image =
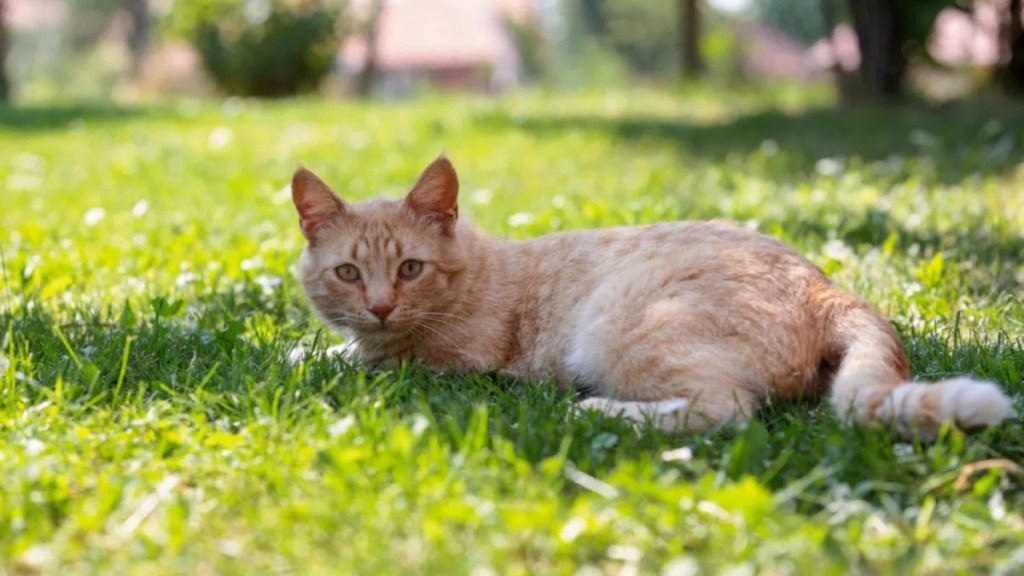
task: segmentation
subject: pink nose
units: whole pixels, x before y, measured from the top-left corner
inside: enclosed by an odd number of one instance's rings
[[[389,304],[376,304],[369,308],[369,311],[377,317],[383,323],[394,309],[395,307]]]

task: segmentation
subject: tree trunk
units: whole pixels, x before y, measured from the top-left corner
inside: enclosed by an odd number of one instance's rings
[[[838,51],[835,44],[834,33],[836,27],[835,0],[820,0],[819,5],[823,23],[827,34],[827,42],[833,58],[833,63],[830,71],[833,77],[839,98],[841,104],[851,104],[856,98],[856,80],[852,72],[845,70],[840,63]]]
[[[704,68],[700,48],[700,44],[702,28],[699,0],[679,0],[677,13],[680,38],[680,55],[681,71],[684,78],[695,79],[700,76]]]
[[[7,4],[6,0],[0,0],[0,104],[6,103],[10,101],[10,83],[7,71],[7,58],[9,47],[9,43],[6,19],[7,9]]]
[[[380,20],[383,7],[383,0],[373,0],[364,34],[365,38],[365,57],[362,69],[356,79],[355,92],[360,99],[368,99],[372,96],[377,70],[378,45]]]
[[[130,30],[127,43],[131,57],[131,77],[137,79],[141,73],[144,60],[149,43],[150,31],[150,0],[125,0],[125,6],[130,18]]]
[[[1010,0],[1008,19],[1003,27],[1002,34],[1002,43],[1009,51],[1007,63],[1003,67],[999,74],[1003,89],[1008,93],[1014,95],[1024,95],[1024,23],[1021,16],[1023,0]]]
[[[864,88],[869,95],[885,98],[895,98],[902,94],[904,77],[907,63],[903,50],[904,36],[901,14],[897,5],[898,0],[849,0],[850,9],[857,34],[861,57],[861,76]]]

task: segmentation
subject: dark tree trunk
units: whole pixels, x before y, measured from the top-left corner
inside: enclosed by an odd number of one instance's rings
[[[356,78],[355,93],[359,98],[366,99],[371,98],[377,73],[378,46],[380,21],[383,7],[382,0],[374,0],[370,8],[371,12],[364,32],[366,47],[365,57],[362,69]]]
[[[852,72],[845,70],[840,63],[838,52],[833,38],[837,20],[835,10],[835,2],[840,0],[820,0],[819,4],[823,23],[827,34],[827,42],[833,58],[833,64],[830,71],[833,77],[841,104],[849,104],[855,100],[857,91],[856,80]]]
[[[904,34],[901,15],[898,5],[899,0],[849,0],[850,10],[857,34],[861,57],[861,75],[864,90],[870,95],[885,98],[894,98],[902,95],[903,83],[907,62],[903,52]]]
[[[9,41],[6,20],[7,8],[7,4],[6,0],[0,0],[0,103],[7,103],[10,99],[10,83],[7,71],[7,59],[9,47]]]
[[[131,26],[127,43],[131,57],[131,74],[132,78],[138,78],[141,73],[146,52],[148,48],[150,35],[150,0],[125,0],[125,8],[129,15]]]
[[[1008,18],[1003,28],[1003,44],[1009,51],[1007,62],[1000,72],[1000,79],[1004,90],[1009,94],[1018,95],[1024,94],[1024,23],[1021,16],[1022,0],[1010,0]]]
[[[695,79],[701,75],[704,67],[700,47],[701,34],[702,30],[699,0],[679,0],[677,13],[680,38],[680,55],[681,71],[684,78]]]

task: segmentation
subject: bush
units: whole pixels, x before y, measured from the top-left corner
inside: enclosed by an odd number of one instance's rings
[[[208,1],[176,2],[171,20],[173,27],[187,38],[199,52],[204,68],[221,91],[231,95],[266,97],[284,97],[315,90],[330,71],[334,63],[340,42],[338,23],[343,6],[340,2],[328,0],[238,0]]]

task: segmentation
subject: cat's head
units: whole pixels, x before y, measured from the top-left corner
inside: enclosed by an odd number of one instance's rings
[[[414,333],[426,324],[443,325],[446,312],[458,299],[459,277],[467,265],[466,238],[470,231],[458,225],[458,179],[452,164],[443,155],[427,167],[406,197],[401,200],[378,199],[360,203],[346,203],[311,171],[299,167],[293,176],[292,195],[307,244],[299,265],[300,279],[310,300],[325,321],[333,327],[353,331],[362,337],[386,339],[390,336]]]

